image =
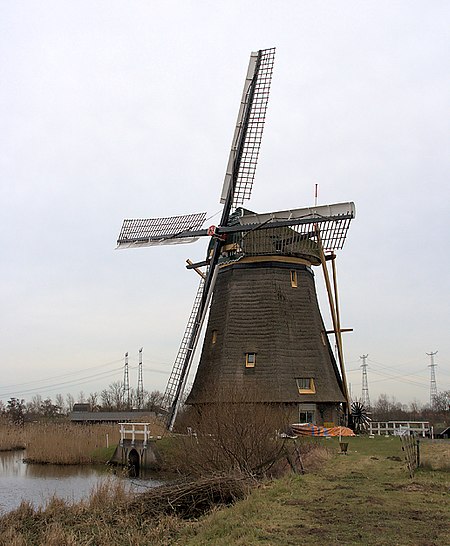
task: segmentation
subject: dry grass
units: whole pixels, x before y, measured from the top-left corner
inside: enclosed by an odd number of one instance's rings
[[[76,504],[71,504],[56,498],[49,501],[45,507],[36,510],[28,503],[23,502],[19,508],[0,519],[0,544],[23,546],[40,544],[48,546],[72,545],[76,546],[147,545],[160,545],[173,544],[178,533],[189,524],[177,517],[166,515],[175,506],[181,510],[181,505],[189,510],[191,506],[189,485],[169,487],[162,487],[160,492],[156,489],[138,496],[129,492],[123,484],[113,481],[106,481],[93,491],[87,501]],[[204,484],[192,483],[191,490],[200,499],[197,508],[202,504],[203,510],[199,514],[211,508],[216,500],[215,493],[223,500],[225,496],[231,500],[244,497],[248,489],[241,482],[228,479],[220,479]],[[180,501],[180,490],[186,495],[184,501]],[[198,492],[202,489],[203,495]]]
[[[26,444],[24,432],[23,428],[9,424],[10,423],[1,421],[0,424],[0,451],[8,451],[18,449],[24,449]]]
[[[425,469],[434,470],[450,471],[450,441],[446,440],[420,440],[420,454],[421,462],[420,466]]]
[[[88,464],[94,462],[93,451],[106,446],[106,435],[108,434],[110,445],[119,443],[119,431],[117,425],[84,425],[68,423],[34,423],[25,426],[24,431],[27,453],[27,461],[35,463],[68,464]]]

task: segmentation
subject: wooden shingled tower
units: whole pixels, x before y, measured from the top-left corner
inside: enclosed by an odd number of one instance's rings
[[[250,198],[265,119],[273,67],[275,50],[269,49],[252,53],[246,78],[221,198],[224,207],[219,225],[201,229],[207,213],[184,216],[124,221],[118,241],[118,248],[124,248],[193,242],[204,236],[210,237],[206,258],[203,262],[187,265],[202,276],[193,307],[167,386],[164,399],[168,414],[168,427],[173,427],[204,321],[209,310],[209,317],[199,364],[187,403],[200,408],[215,402],[217,391],[241,389],[254,392],[258,402],[290,408],[292,421],[321,423],[338,421],[339,415],[348,415],[350,406],[344,368],[334,252],[342,248],[355,210],[354,203],[342,203],[258,214],[242,208],[243,202]],[[314,280],[313,266],[322,266],[329,300],[333,329],[327,332],[319,308]],[[336,361],[328,337],[331,332],[335,335],[339,366]],[[332,262],[331,279],[327,265]]]

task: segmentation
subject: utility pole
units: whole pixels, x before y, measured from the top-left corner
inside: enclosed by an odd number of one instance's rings
[[[430,357],[431,362],[429,366],[427,366],[431,369],[430,390],[430,408],[433,408],[435,403],[435,398],[437,394],[437,389],[435,373],[435,367],[438,365],[434,363],[434,355],[436,355],[438,351],[434,351],[436,352],[425,353]]]
[[[124,373],[123,390],[123,397],[124,401],[126,401],[127,408],[129,411],[130,407],[130,395],[129,378],[128,357],[128,352],[126,352],[125,355]]]
[[[364,406],[368,409],[370,408],[370,401],[368,385],[367,373],[367,369],[368,365],[367,365],[366,361],[368,354],[359,357],[363,360],[363,364],[361,364],[362,372],[362,402]]]
[[[143,349],[142,347],[139,351],[139,358],[138,375],[137,398],[137,405],[138,409],[142,409],[143,403],[144,394],[143,387],[143,368],[142,355]]]

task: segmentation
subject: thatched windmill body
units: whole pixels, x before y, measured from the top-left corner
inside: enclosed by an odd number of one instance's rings
[[[169,412],[168,426],[172,429],[204,321],[210,306],[209,319],[198,369],[187,402],[201,408],[215,402],[218,391],[237,390],[252,391],[258,402],[284,406],[292,409],[292,419],[318,423],[337,420],[339,408],[349,409],[349,401],[343,364],[342,345],[333,251],[342,248],[351,219],[356,215],[353,202],[257,214],[239,207],[250,197],[263,130],[272,74],[275,49],[252,53],[245,83],[221,198],[224,207],[219,225],[201,229],[206,213],[166,218],[124,221],[118,241],[119,248],[124,248],[193,242],[204,235],[211,238],[205,262],[187,265],[202,276],[188,324],[165,393],[165,402]],[[325,277],[339,358],[340,370],[337,365],[319,309],[312,266],[322,265]],[[330,279],[326,262],[330,258],[333,265],[333,283]]]

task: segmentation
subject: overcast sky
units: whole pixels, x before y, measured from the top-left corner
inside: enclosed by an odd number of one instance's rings
[[[250,51],[276,46],[277,50],[269,109],[252,198],[247,207],[260,212],[306,206],[314,203],[314,185],[319,183],[319,204],[354,200],[358,213],[337,261],[343,326],[355,329],[344,337],[349,382],[356,397],[361,395],[360,355],[369,354],[369,385],[372,401],[382,392],[404,402],[429,400],[430,362],[426,352],[436,351],[438,390],[450,389],[449,116],[449,3],[445,1],[225,1],[29,1],[0,1],[0,134],[1,360],[0,399],[23,397],[97,391],[122,378],[123,354],[130,351],[130,385],[137,384],[138,349],[144,347],[144,388],[163,390],[181,339],[197,286],[196,273],[185,270],[184,259],[203,260],[206,242],[180,246],[114,251],[122,218],[165,216],[207,211],[209,217],[220,211],[219,197]],[[323,294],[321,271],[316,269],[319,293]],[[326,326],[332,325],[322,297]]]

